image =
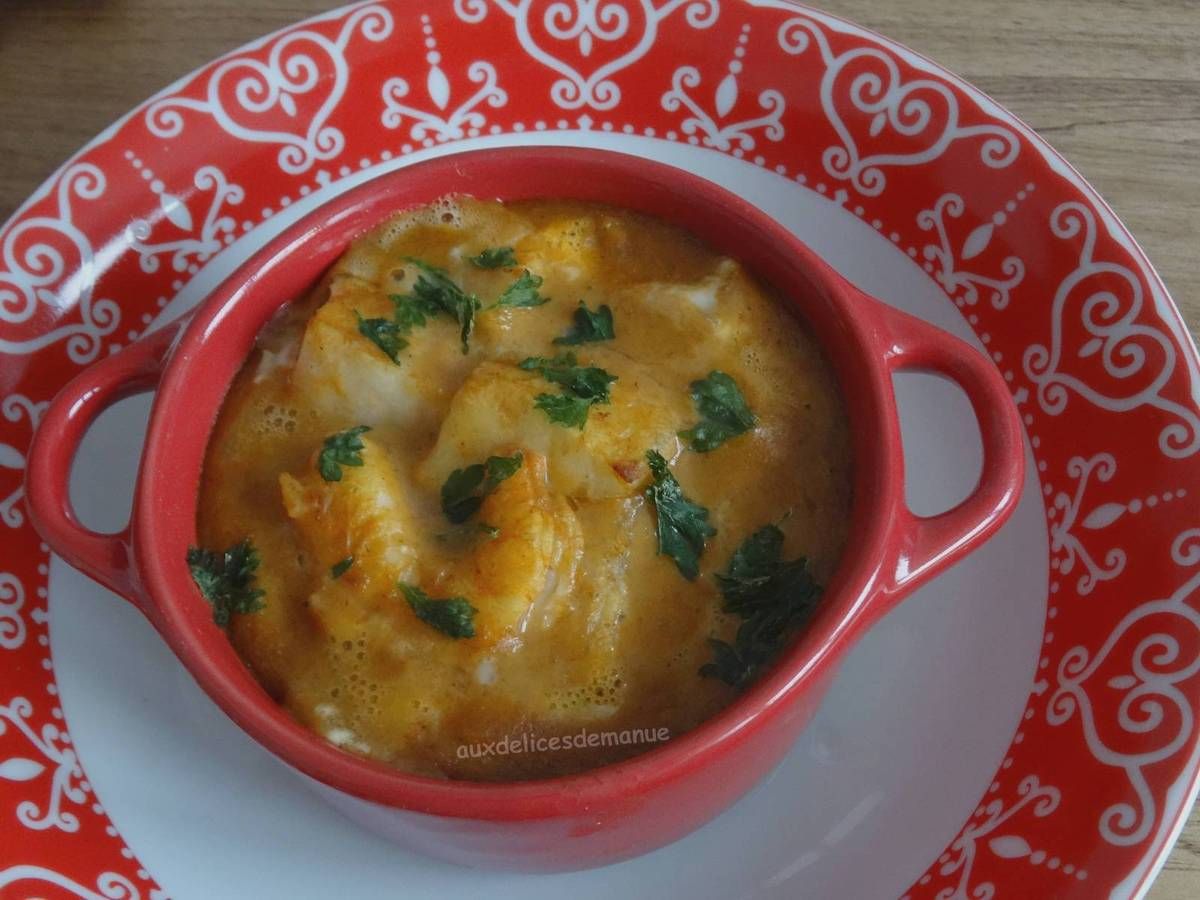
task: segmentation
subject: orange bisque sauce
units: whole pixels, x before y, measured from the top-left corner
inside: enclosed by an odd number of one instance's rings
[[[264,591],[262,610],[233,616],[229,638],[265,689],[299,721],[344,749],[423,775],[480,780],[518,780],[578,772],[636,754],[693,728],[736,698],[737,689],[698,671],[714,657],[710,637],[732,642],[741,619],[725,611],[717,579],[745,538],[772,522],[783,532],[783,560],[806,557],[816,582],[827,583],[845,542],[850,497],[849,444],[845,416],[832,374],[814,341],[783,305],[739,266],[683,231],[639,214],[593,204],[547,201],[505,204],[454,198],[393,219],[353,244],[310,294],[287,307],[269,327],[233,384],[211,438],[200,496],[199,544],[218,551],[248,537],[261,557],[255,584]],[[441,314],[408,331],[396,362],[358,330],[358,317],[389,319],[422,272],[411,258],[435,265],[482,304],[465,355],[457,321]],[[647,450],[661,452],[689,501],[707,508],[711,527],[694,581],[658,550]],[[552,423],[535,398],[561,389],[518,363],[567,351],[614,376],[609,402],[592,405],[583,429]],[[754,427],[708,452],[696,452],[677,434],[701,421],[690,386],[715,370],[733,378],[757,420]],[[457,530],[443,513],[440,489],[454,470],[519,453],[523,462]],[[398,585],[416,586],[431,598],[464,597],[475,610],[473,637],[452,637],[417,617]],[[363,425],[361,466],[343,465],[341,481],[325,481],[316,460],[327,436]],[[611,308],[616,338],[568,347],[553,342],[571,329],[579,301]],[[526,270],[544,280],[538,292],[550,302],[531,308],[486,308]],[[483,270],[470,261],[482,249],[512,247],[518,266]],[[562,742],[585,731],[614,737]],[[330,570],[349,556],[355,561],[338,578]],[[484,752],[494,742],[506,742],[510,752]]]

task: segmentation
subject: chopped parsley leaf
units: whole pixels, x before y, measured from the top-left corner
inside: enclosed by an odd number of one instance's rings
[[[525,270],[519,278],[508,286],[493,307],[516,308],[525,308],[536,307],[549,302],[549,298],[539,295],[539,289],[543,282],[542,278]]]
[[[541,357],[530,357],[519,363],[520,369],[538,372],[544,379],[561,387],[562,395],[540,394],[535,398],[535,407],[544,411],[552,422],[568,427],[583,428],[587,420],[589,409],[593,404],[610,402],[609,387],[618,379],[600,367],[579,366],[574,353],[568,352],[551,358]]]
[[[494,491],[498,485],[516,473],[523,463],[522,454],[518,453],[510,457],[491,456],[485,462],[454,470],[447,478],[441,489],[441,501],[444,514],[450,522],[457,525],[464,522],[479,509],[485,497]]]
[[[726,441],[752,429],[757,421],[736,382],[728,375],[719,371],[713,371],[704,379],[693,381],[690,386],[692,398],[702,421],[692,428],[679,433],[693,451],[708,452],[718,447]]]
[[[369,426],[357,426],[327,437],[317,460],[317,468],[323,479],[328,482],[337,482],[342,480],[342,466],[359,467],[363,465],[362,452],[365,448],[360,436],[371,430]]]
[[[335,580],[339,579],[353,566],[355,559],[353,554],[341,560],[333,565],[330,570],[331,578]]]
[[[741,657],[734,645],[716,638],[709,638],[708,642],[713,654],[713,659],[700,667],[699,674],[703,677],[711,677],[716,678],[732,687],[739,687],[748,680],[749,663]]]
[[[573,325],[566,334],[554,339],[554,344],[567,345],[574,345],[615,339],[614,321],[611,308],[607,305],[602,305],[594,312],[589,310],[585,302],[581,300],[578,307],[575,311]]]
[[[393,319],[402,334],[407,334],[417,327],[424,327],[427,323],[427,319],[437,316],[442,309],[439,305],[428,300],[411,295],[389,295],[395,308]]]
[[[535,408],[542,410],[552,423],[574,428],[581,429],[585,426],[592,401],[565,394],[558,394],[540,393],[535,398]]]
[[[419,588],[402,582],[399,586],[403,592],[408,603],[417,617],[430,626],[455,639],[475,637],[473,619],[477,609],[464,597],[454,597],[443,599],[432,599]]]
[[[428,300],[409,295],[388,295],[394,306],[393,318],[364,318],[359,311],[355,310],[359,333],[373,342],[395,364],[400,365],[399,352],[409,345],[405,338],[415,327],[427,325],[427,318],[439,315],[442,307]]]
[[[473,294],[468,294],[451,279],[445,270],[412,257],[405,257],[406,261],[416,266],[420,271],[411,296],[421,303],[423,309],[435,308],[455,319],[460,324],[460,336],[463,354],[468,353],[470,336],[473,330],[475,315],[482,305]]]
[[[403,332],[400,325],[396,321],[382,318],[365,318],[355,309],[355,314],[360,334],[372,341],[394,364],[399,365],[398,353],[407,346],[407,341],[401,336]]]
[[[519,364],[521,369],[538,372],[544,379],[560,386],[577,397],[594,402],[605,403],[609,402],[609,386],[618,379],[601,368],[589,366],[580,366],[574,353],[567,352],[551,358],[541,357],[528,357]]]
[[[471,258],[470,262],[477,267],[483,269],[511,268],[518,264],[512,247],[505,246],[501,247],[484,248],[477,256]]]
[[[670,556],[683,576],[689,580],[695,580],[699,573],[699,559],[704,549],[706,538],[716,534],[716,529],[708,523],[709,509],[692,502],[683,493],[681,487],[671,472],[664,457],[654,449],[645,453],[654,480],[645,492],[655,508],[657,521],[658,554]]]
[[[360,329],[396,361],[388,347],[376,337],[386,331],[385,339],[392,346],[400,339],[400,350],[404,346],[401,336],[409,333],[413,328],[426,325],[427,319],[443,314],[452,317],[459,325],[463,354],[468,352],[476,316],[483,306],[477,296],[468,293],[454,281],[446,270],[413,257],[404,258],[420,271],[409,295],[390,295],[396,310],[391,324],[383,320],[360,320]],[[526,270],[507,287],[491,308],[529,308],[545,304],[550,299],[538,293],[544,279]],[[510,248],[488,248],[470,261],[480,268],[499,268],[517,264]],[[364,329],[363,321],[367,322],[371,333]]]
[[[733,555],[726,572],[715,576],[725,601],[724,610],[743,619],[733,643],[713,639],[714,660],[700,668],[700,675],[717,678],[734,687],[747,684],[782,647],[790,633],[812,613],[822,590],[809,573],[805,558],[782,562],[783,533],[776,525],[767,525],[748,537]]]
[[[197,547],[189,547],[186,558],[193,580],[213,609],[213,621],[222,628],[227,627],[234,613],[243,614],[256,612],[264,608],[264,591],[254,587],[255,573],[260,564],[260,557],[249,539],[245,539],[220,553]]]

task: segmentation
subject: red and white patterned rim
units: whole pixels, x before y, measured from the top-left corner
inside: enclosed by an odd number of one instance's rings
[[[1050,535],[1050,602],[1024,719],[978,808],[906,897],[1087,897],[1143,891],[1170,847],[1195,790],[1200,751],[1193,713],[1200,701],[1200,365],[1177,311],[1136,244],[1094,192],[1030,130],[973,89],[900,46],[828,16],[782,2],[727,0],[424,0],[418,7],[395,0],[348,7],[271,36],[208,65],[140,107],[71,159],[0,231],[0,668],[6,676],[0,692],[0,897],[165,898],[108,821],[74,750],[59,706],[47,631],[47,556],[22,507],[22,476],[29,439],[48,400],[80,368],[134,339],[201,268],[278,209],[350,175],[441,143],[534,130],[617,132],[691,144],[744,159],[825,196],[873,226],[939,282],[1011,385],[1036,459]]]

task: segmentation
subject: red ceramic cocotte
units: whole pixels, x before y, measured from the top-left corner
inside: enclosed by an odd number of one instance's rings
[[[742,795],[780,760],[812,715],[849,646],[901,598],[989,537],[1012,512],[1022,483],[1024,456],[1017,413],[997,369],[965,342],[861,293],[774,220],[730,192],[684,171],[624,154],[575,148],[508,148],[450,155],[394,171],[352,189],[293,224],[225,281],[186,323],[167,326],[86,370],[66,386],[46,412],[29,454],[28,490],[32,520],[54,552],[141,609],[207,694],[243,729],[285,762],[317,782],[322,793],[355,819],[418,850],[458,863],[530,870],[563,870],[599,865],[652,850],[699,827]],[[191,580],[184,556],[195,539],[197,495],[207,441],[227,390],[264,326],[284,303],[303,294],[355,239],[389,216],[450,194],[502,199],[567,198],[620,205],[678,224],[744,264],[791,303],[821,343],[836,373],[853,432],[854,480],[851,539],[817,614],[775,665],[728,708],[692,731],[628,761],[573,776],[520,783],[488,784],[421,778],[342,751],[297,723],[265,693],[235,652]],[[903,457],[891,374],[904,368],[932,371],[956,381],[968,395],[982,434],[983,468],[977,487],[960,505],[940,515],[919,518],[906,506]],[[115,535],[97,534],[79,523],[70,505],[67,479],[84,432],[103,409],[127,395],[157,389],[128,528]]]

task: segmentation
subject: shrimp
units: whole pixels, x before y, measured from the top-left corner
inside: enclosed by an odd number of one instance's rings
[[[364,436],[361,467],[344,466],[341,481],[325,482],[314,463],[298,476],[285,473],[278,478],[285,510],[303,539],[316,585],[308,606],[330,634],[348,638],[374,616],[392,614],[398,606],[394,591],[398,581],[411,579],[416,572],[417,554],[412,538],[411,513],[399,481],[384,449],[376,442]],[[333,577],[333,566],[352,558],[349,568],[341,577]]]
[[[583,430],[554,423],[535,405],[537,396],[557,390],[535,374],[508,363],[488,361],[480,364],[469,376],[451,402],[434,448],[419,470],[419,478],[429,486],[440,485],[451,471],[486,457],[492,447],[521,444],[548,458],[549,481],[556,491],[574,499],[604,499],[629,496],[639,491],[650,477],[644,461],[645,450],[654,448],[670,459],[680,452],[676,434],[692,417],[686,392],[669,392],[641,367],[614,351],[595,348],[586,354],[588,364],[599,365],[618,377],[611,389],[611,403],[594,405]]]
[[[412,497],[395,472],[381,444],[363,436],[362,466],[344,466],[341,481],[326,482],[313,464],[301,475],[281,474],[280,486],[286,511],[305,541],[316,586],[308,605],[325,630],[342,640],[358,635],[371,620],[382,618],[400,642],[395,646],[406,653],[413,639],[433,634],[412,613],[397,590],[399,583],[419,585],[433,597],[463,596],[476,608],[474,648],[488,645],[524,630],[531,622],[553,619],[553,599],[571,590],[582,551],[582,535],[568,500],[550,491],[545,457],[527,450],[522,452],[522,466],[485,498],[475,520],[497,530],[493,540],[481,533],[456,552],[418,543]],[[336,564],[353,559],[343,573],[332,574]]]
[[[478,521],[498,531],[491,540],[481,537],[472,543],[466,555],[450,561],[436,577],[435,586],[440,592],[466,596],[476,608],[476,636],[489,645],[504,637],[519,634],[530,627],[550,623],[557,611],[556,599],[571,594],[583,549],[582,534],[574,512],[565,497],[551,492],[546,458],[539,453],[523,450],[521,467],[486,497],[476,516]]]

